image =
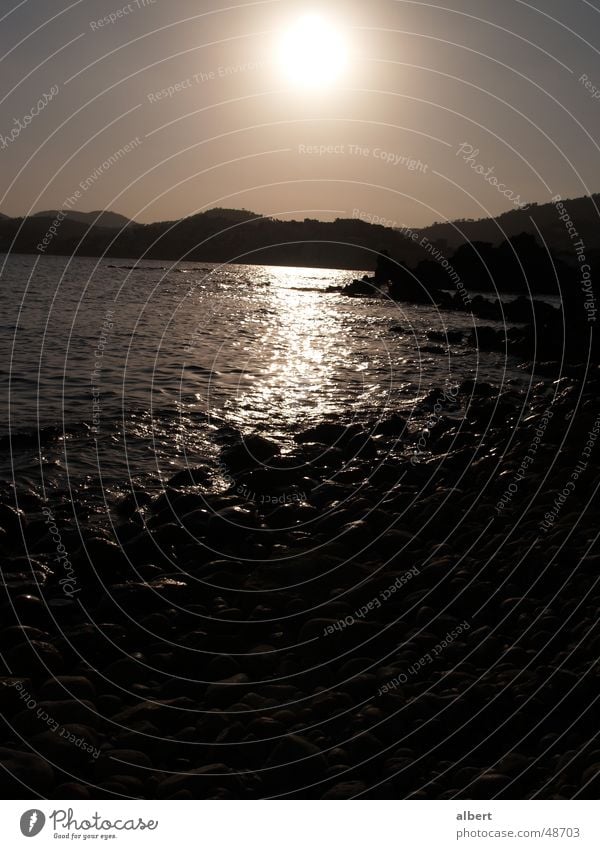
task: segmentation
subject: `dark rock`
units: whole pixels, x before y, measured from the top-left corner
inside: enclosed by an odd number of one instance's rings
[[[112,749],[104,752],[98,759],[94,768],[96,776],[100,780],[109,779],[117,775],[123,775],[140,776],[146,775],[152,770],[153,766],[152,762],[146,753],[137,750],[123,749]]]
[[[41,687],[39,693],[40,700],[62,700],[70,698],[93,701],[96,695],[96,691],[94,685],[88,678],[81,676],[69,676],[56,676],[44,682]]]
[[[280,453],[280,447],[276,443],[257,435],[245,436],[241,441],[221,450],[221,459],[228,472],[233,475],[267,464],[269,460]]]
[[[208,467],[203,467],[187,468],[178,472],[169,479],[167,483],[168,487],[195,486],[204,486],[210,484],[210,471]]]
[[[66,782],[59,785],[54,792],[50,794],[48,798],[58,800],[62,799],[69,800],[87,800],[92,799],[89,788],[82,784],[77,782]]]
[[[22,594],[15,597],[13,601],[13,606],[15,614],[20,624],[27,626],[43,627],[49,623],[51,619],[46,603],[40,597],[29,594]]]
[[[297,443],[319,443],[330,446],[342,447],[346,445],[350,439],[360,433],[360,426],[356,425],[349,425],[325,422],[301,432],[294,437]]]
[[[491,397],[497,394],[497,391],[489,383],[480,381],[469,380],[464,381],[460,384],[459,391],[460,395],[467,395],[481,397]]]
[[[249,679],[247,675],[242,673],[238,673],[208,686],[205,695],[206,704],[211,707],[225,707],[232,704],[243,696],[249,689]]]
[[[398,437],[402,435],[405,435],[408,427],[408,422],[406,418],[398,414],[394,414],[388,418],[382,420],[373,426],[373,434]]]
[[[0,526],[14,539],[20,538],[22,528],[25,528],[27,522],[23,510],[15,508],[7,504],[0,503]]]
[[[99,739],[97,733],[88,726],[75,723],[68,723],[60,726],[55,730],[48,730],[30,737],[32,746],[46,757],[55,767],[66,771],[75,770],[81,771],[88,762],[97,756]]]
[[[5,662],[13,675],[22,675],[34,677],[42,676],[46,679],[49,673],[60,674],[64,668],[64,659],[60,651],[47,641],[33,640],[29,642],[18,644],[4,653]]]
[[[276,787],[280,781],[287,787],[291,786],[299,788],[304,784],[322,777],[326,769],[326,761],[318,747],[305,738],[298,735],[289,735],[276,744],[271,755],[267,759],[266,766],[270,768],[267,778],[272,787]]]
[[[16,799],[31,798],[31,794],[39,794],[47,797],[55,785],[55,774],[51,766],[41,757],[37,755],[5,748],[0,748],[0,790],[3,799]]]
[[[185,798],[202,799],[219,798],[218,789],[228,791],[232,798],[243,798],[245,794],[243,780],[231,768],[221,763],[213,763],[198,768],[182,769],[180,774],[171,776],[161,781],[156,790],[157,798],[169,799],[174,798]],[[185,791],[189,792],[189,796],[180,795]]]
[[[354,798],[359,795],[363,794],[367,789],[367,785],[359,781],[345,781],[337,784],[321,797],[325,800],[345,800]]]

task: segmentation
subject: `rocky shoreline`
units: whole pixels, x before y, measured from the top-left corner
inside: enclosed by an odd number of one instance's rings
[[[104,524],[85,507],[85,498],[18,492],[18,510],[7,489],[0,512],[3,561],[1,710],[0,785],[5,798],[400,798],[596,798],[600,758],[592,703],[598,692],[596,616],[600,598],[596,533],[600,375],[596,367],[586,373],[534,383],[527,395],[472,381],[431,392],[420,404],[426,426],[397,415],[362,426],[329,421],[296,435],[294,450],[284,452],[274,440],[225,428],[218,433],[223,491],[212,490],[210,469],[202,464],[174,476],[158,496],[138,488],[116,501],[107,494]]]
[[[600,361],[600,344],[594,330],[597,319],[597,309],[592,290],[575,292],[568,296],[563,293],[560,307],[554,306],[540,298],[520,296],[510,300],[486,297],[480,294],[466,295],[466,290],[451,292],[419,286],[415,282],[405,291],[400,283],[390,285],[389,290],[374,284],[373,279],[365,278],[341,287],[330,287],[329,291],[356,298],[388,298],[393,301],[435,307],[443,312],[463,313],[477,319],[494,322],[493,326],[475,326],[471,333],[449,341],[464,342],[480,350],[493,351],[525,359],[530,362],[556,363],[555,375],[560,375],[560,365]]]

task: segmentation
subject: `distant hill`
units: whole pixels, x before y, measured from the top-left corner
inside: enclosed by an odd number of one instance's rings
[[[494,219],[458,220],[452,223],[437,223],[421,229],[391,229],[353,218],[325,222],[307,218],[301,221],[266,218],[250,211],[216,208],[179,220],[139,224],[113,212],[101,212],[100,225],[88,226],[98,213],[69,213],[51,236],[49,229],[57,214],[50,211],[27,218],[0,218],[0,252],[92,256],[104,256],[114,258],[323,267],[372,270],[375,266],[377,253],[385,248],[393,259],[435,280],[449,263],[472,290],[477,291],[495,285],[506,291],[523,291],[527,283],[509,256],[516,250],[526,256],[535,291],[552,291],[555,287],[554,269],[540,253],[545,242],[563,273],[571,279],[577,265],[573,242],[554,204],[532,205],[528,210],[507,212]],[[594,200],[600,203],[600,195],[564,201],[565,207],[585,245],[585,255],[596,267],[600,260],[600,230]],[[491,282],[486,266],[496,269]]]
[[[233,209],[216,207],[199,214],[198,216],[192,216],[192,218],[196,217],[209,218],[213,217],[224,221],[228,221],[232,224],[238,223],[246,221],[258,220],[262,218],[259,214],[243,209]]]
[[[86,224],[88,227],[92,225],[98,227],[117,229],[133,224],[133,221],[120,214],[110,211],[101,211],[83,212],[62,210],[69,220]],[[35,212],[31,217],[37,218],[54,219],[58,214],[58,210]]]
[[[466,241],[475,241],[488,242],[496,245],[508,238],[524,232],[539,237],[532,219],[543,234],[544,240],[558,250],[568,250],[572,244],[564,222],[560,220],[554,203],[540,204],[532,204],[527,210],[511,210],[496,217],[476,220],[468,219],[459,219],[450,223],[436,223],[420,230],[420,234],[433,242],[443,240],[452,250]],[[565,207],[575,223],[580,236],[588,247],[600,248],[600,215],[595,208],[594,203],[600,210],[600,194],[564,200]]]

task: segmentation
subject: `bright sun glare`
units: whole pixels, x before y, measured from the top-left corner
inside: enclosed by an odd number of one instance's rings
[[[346,40],[340,28],[318,14],[308,14],[297,20],[283,35],[279,47],[279,63],[287,79],[295,85],[304,88],[322,88],[330,85],[340,77],[348,62],[348,50]]]

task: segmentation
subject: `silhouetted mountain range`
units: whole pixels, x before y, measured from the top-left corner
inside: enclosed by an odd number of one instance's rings
[[[117,213],[110,211],[79,212],[74,210],[63,210],[62,213],[68,219],[91,226],[107,228],[118,229],[134,224],[135,222]],[[31,216],[37,218],[55,219],[59,214],[58,210],[36,212]]]
[[[555,204],[533,205],[525,211],[513,210],[495,218],[436,223],[425,228],[388,228],[355,218],[327,222],[311,219],[288,221],[266,218],[249,211],[216,208],[181,220],[139,224],[114,212],[69,213],[58,223],[56,212],[38,213],[28,218],[1,218],[0,223],[0,251],[8,252],[111,257],[115,258],[244,263],[358,269],[373,269],[377,253],[385,248],[393,259],[442,283],[440,275],[459,275],[466,286],[478,291],[493,287],[520,292],[529,285],[535,291],[555,291],[557,275],[572,278],[578,261],[573,244],[581,237],[588,262],[597,265],[600,241],[596,204],[600,194],[564,201],[564,210],[572,220],[577,240],[570,234]],[[98,215],[100,224],[89,226]]]
[[[444,240],[451,249],[466,241],[478,241],[498,244],[505,239],[523,232],[529,233],[539,238],[536,226],[542,233],[545,242],[555,250],[569,250],[571,240],[564,221],[560,220],[557,208],[553,203],[532,204],[525,210],[511,210],[494,218],[472,219],[460,219],[450,223],[436,223],[418,231],[432,241]],[[564,206],[577,227],[578,234],[584,241],[588,248],[600,248],[600,194],[596,193],[589,196],[565,200]]]

